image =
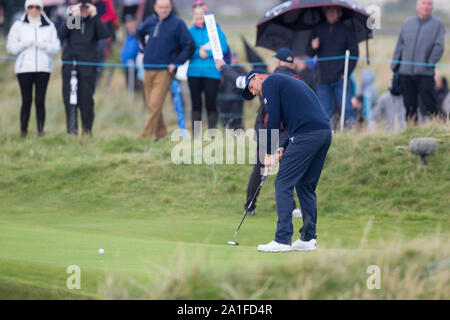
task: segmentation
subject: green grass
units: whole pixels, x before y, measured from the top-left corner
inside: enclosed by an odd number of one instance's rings
[[[237,247],[227,245],[242,217],[247,182],[252,165],[174,165],[170,158],[174,143],[136,140],[144,125],[146,115],[140,95],[130,100],[125,93],[122,70],[114,70],[110,91],[106,89],[103,80],[96,92],[94,138],[76,138],[65,135],[65,118],[61,98],[61,79],[59,66],[55,66],[47,93],[46,137],[37,138],[34,111],[30,120],[30,135],[26,139],[18,138],[20,98],[12,64],[0,64],[0,299],[107,299],[111,298],[192,299],[226,298],[233,299],[449,299],[450,215],[450,130],[448,124],[432,124],[391,135],[376,132],[372,134],[357,132],[335,135],[318,188],[318,250],[313,253],[264,254],[256,252],[256,245],[272,240],[276,222],[273,176],[264,186],[258,199],[258,215],[247,218],[239,234]],[[439,141],[439,151],[429,158],[429,165],[424,168],[417,157],[396,148],[408,145],[410,138],[430,135]],[[382,58],[390,58],[395,41],[394,37],[376,38],[370,50],[383,54]],[[367,267],[374,264],[381,268],[381,290],[367,290]],[[81,269],[81,290],[68,290],[66,268],[77,264]],[[373,67],[377,72],[377,88],[387,88],[390,78],[383,63],[374,63]],[[244,120],[246,128],[252,127],[258,105],[254,102],[245,105]],[[169,98],[164,107],[164,116],[170,130],[176,128],[176,118]],[[246,28],[239,26],[227,28],[231,46],[241,48],[239,33]],[[254,40],[254,28],[243,34]],[[293,230],[298,230],[302,223],[296,218]],[[260,49],[267,59],[274,54]],[[106,249],[102,257],[96,252],[99,248]],[[0,47],[4,49],[5,39],[0,38]],[[361,61],[359,68],[367,67]]]
[[[414,248],[422,259],[413,260],[423,268],[429,263],[449,256],[449,204],[448,192],[450,184],[448,128],[439,126],[408,130],[396,135],[343,134],[335,136],[318,189],[319,207],[318,232],[319,250],[315,253],[263,254],[256,252],[256,245],[272,240],[276,219],[272,176],[265,185],[258,200],[258,216],[247,218],[240,232],[238,248],[224,244],[232,239],[236,227],[242,216],[246,184],[252,165],[176,165],[171,162],[170,152],[175,143],[140,141],[131,136],[83,138],[78,139],[61,134],[49,134],[42,139],[32,136],[24,140],[14,135],[1,135],[0,143],[0,298],[7,298],[312,298],[365,298],[365,271],[371,259],[399,259],[414,241],[422,245]],[[396,152],[396,146],[406,145],[412,136],[434,135],[440,142],[440,151],[430,158],[428,167],[421,166],[419,159],[408,153]],[[283,293],[281,286],[292,274],[291,267],[298,264],[299,271],[309,273],[314,279],[329,268],[330,261],[340,267],[325,283],[310,283],[307,291],[301,291],[303,278],[299,278]],[[66,270],[69,265],[79,265],[82,273],[82,290],[66,290]],[[412,296],[422,298],[448,298],[448,291],[432,291]],[[430,249],[421,239],[431,239],[440,243]],[[397,247],[395,258],[386,254],[386,248]],[[363,236],[368,220],[373,219],[367,237]],[[387,298],[389,292],[383,291],[371,298]],[[309,265],[310,258],[321,267],[316,270]],[[105,248],[105,254],[101,257],[97,252],[98,248]],[[242,279],[248,279],[248,286],[238,285]],[[295,219],[294,228],[300,228],[300,220]],[[405,292],[397,293],[397,297],[409,297]],[[428,254],[434,257],[423,260]],[[401,284],[403,277],[396,279]]]

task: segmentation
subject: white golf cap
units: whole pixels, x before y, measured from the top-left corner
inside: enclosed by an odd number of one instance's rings
[[[32,5],[36,5],[40,7],[42,9],[44,8],[43,3],[43,1],[41,0],[26,0],[25,5],[25,10],[27,10],[28,6]]]

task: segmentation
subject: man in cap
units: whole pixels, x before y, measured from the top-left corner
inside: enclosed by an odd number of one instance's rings
[[[317,204],[315,191],[331,141],[332,134],[328,116],[322,107],[315,93],[303,82],[288,76],[280,74],[268,75],[264,69],[255,69],[247,74],[242,95],[244,99],[251,100],[256,95],[263,97],[268,112],[267,127],[267,138],[265,162],[266,169],[270,169],[281,159],[280,166],[275,183],[275,191],[278,219],[275,239],[267,244],[258,246],[258,250],[264,252],[278,252],[296,250],[316,250],[316,236]],[[293,191],[295,186],[302,210],[303,225],[300,231],[301,237],[291,245],[291,239],[293,234],[292,215]],[[272,130],[280,130],[281,123],[290,136],[276,151],[272,143]]]
[[[290,49],[286,48],[282,48],[277,51],[276,55],[272,57],[275,58],[275,69],[273,73],[280,73],[297,78],[298,80],[299,78],[295,69],[294,62],[294,55],[292,51]]]
[[[301,57],[302,61],[296,60],[293,51],[287,48],[280,48],[277,52],[273,57],[275,60],[275,69],[272,73],[279,73],[288,75],[301,80],[305,82],[310,88],[316,91],[316,85],[311,75],[305,72],[307,70],[305,61],[308,57]],[[297,65],[299,65],[304,63],[305,67],[302,69],[297,71]]]

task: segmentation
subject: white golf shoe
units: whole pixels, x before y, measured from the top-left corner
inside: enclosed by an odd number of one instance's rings
[[[272,241],[267,244],[263,245],[259,245],[257,248],[258,251],[265,252],[285,252],[292,251],[292,249],[290,245],[287,245],[279,243],[275,241]]]
[[[292,212],[292,216],[295,218],[300,218],[302,217],[302,213],[300,209],[299,208],[295,208]]]
[[[316,239],[312,239],[308,241],[303,241],[299,239],[292,244],[292,250],[297,251],[312,251],[316,250]]]

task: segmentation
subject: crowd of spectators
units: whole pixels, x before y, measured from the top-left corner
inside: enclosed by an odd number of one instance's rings
[[[62,97],[65,107],[68,133],[78,135],[78,112],[81,116],[82,133],[92,135],[94,119],[94,95],[102,70],[101,64],[108,59],[120,31],[125,33],[120,42],[120,56],[128,89],[142,93],[144,103],[148,109],[148,116],[140,138],[164,139],[167,134],[162,109],[167,94],[171,92],[174,101],[181,101],[177,72],[188,61],[187,71],[181,78],[186,80],[189,90],[192,123],[202,120],[203,110],[206,110],[208,128],[214,128],[219,124],[232,129],[243,128],[243,101],[235,84],[222,75],[216,67],[203,15],[209,10],[202,0],[192,3],[192,21],[189,27],[177,14],[172,0],[0,0],[0,12],[3,16],[3,31],[8,34],[7,51],[16,57],[15,67],[22,99],[20,118],[21,136],[27,136],[32,100],[32,90],[36,90],[35,98],[38,134],[44,135],[46,90],[52,71],[52,58],[62,52]],[[388,91],[379,97],[375,87],[376,73],[371,69],[362,70],[357,81],[355,71],[358,59],[351,59],[349,63],[348,81],[344,81],[344,60],[313,59],[342,56],[348,49],[352,57],[359,57],[359,51],[354,31],[342,22],[343,9],[335,6],[322,8],[326,20],[314,28],[306,45],[308,56],[295,56],[289,48],[281,48],[274,57],[274,73],[284,73],[302,80],[315,92],[335,128],[340,115],[344,82],[347,83],[345,113],[345,127],[374,129],[380,121],[388,131],[404,128],[408,122],[417,123],[428,118],[450,114],[450,98],[447,79],[435,71],[435,65],[441,58],[444,52],[445,29],[441,21],[433,15],[433,0],[418,0],[416,5],[417,15],[408,19],[402,27],[393,56],[392,83]],[[243,74],[246,70],[237,64],[242,61],[228,45],[226,33],[217,25],[220,42],[226,61],[236,73]],[[179,117],[183,117],[183,105],[177,109]]]

